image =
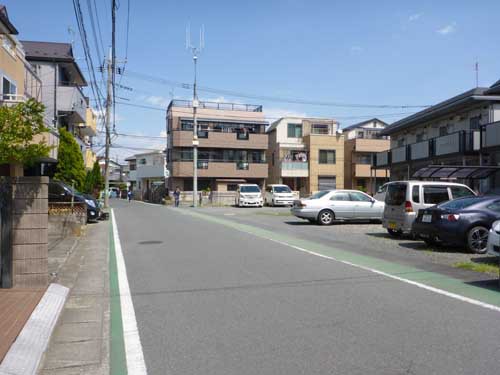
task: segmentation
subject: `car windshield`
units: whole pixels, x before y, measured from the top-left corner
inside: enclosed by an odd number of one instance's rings
[[[319,199],[329,193],[329,191],[320,191],[310,196],[309,199]]]
[[[259,187],[255,185],[256,186],[249,185],[251,186],[241,186],[240,188],[240,192],[245,193],[259,193],[260,191]]]
[[[387,193],[385,199],[385,203],[389,205],[396,205],[398,206],[404,203],[406,199],[407,184],[404,184],[398,183],[396,184],[390,184],[387,189]]]
[[[291,191],[289,187],[287,186],[275,186],[274,188],[274,192],[277,193],[291,193]]]
[[[449,201],[446,202],[438,205],[439,208],[447,210],[460,210],[481,202],[481,199],[476,197],[472,197],[474,198],[461,198]]]

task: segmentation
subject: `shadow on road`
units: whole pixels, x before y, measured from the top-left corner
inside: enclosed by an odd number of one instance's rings
[[[473,281],[465,282],[465,284],[466,284],[482,288],[493,291],[500,291],[500,281],[498,277],[493,277],[493,278],[486,280]]]

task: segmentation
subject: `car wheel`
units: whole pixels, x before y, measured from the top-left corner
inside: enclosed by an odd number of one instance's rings
[[[334,213],[330,210],[322,210],[318,215],[318,222],[322,225],[331,225],[333,222],[335,218]]]
[[[472,228],[468,231],[467,236],[467,247],[469,251],[474,253],[481,254],[485,253],[487,250],[487,246],[488,236],[489,232],[487,228],[479,225]]]
[[[392,237],[400,237],[402,235],[402,231],[395,230],[391,229],[387,229],[388,234]]]

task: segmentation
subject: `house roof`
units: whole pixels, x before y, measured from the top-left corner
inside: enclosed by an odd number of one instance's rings
[[[494,83],[486,92],[488,94],[500,94],[500,79]]]
[[[377,122],[382,124],[385,126],[390,126],[387,123],[377,118],[373,118],[362,122],[351,125],[342,129],[344,131],[349,131],[357,128],[361,128],[364,125],[373,122]]]
[[[48,42],[31,41],[21,41],[25,51],[26,59],[29,61],[37,61],[58,62],[71,64],[75,69],[82,86],[86,86],[87,84],[84,76],[74,58],[72,47],[71,43]]]
[[[0,4],[0,20],[5,26],[9,32],[9,33],[14,35],[18,35],[18,31],[10,21],[9,17],[8,16],[7,9],[5,5]]]
[[[393,123],[384,129],[381,133],[383,135],[390,135],[397,131],[409,128],[425,121],[429,121],[457,110],[467,107],[467,106],[479,101],[500,101],[500,96],[487,95],[488,88],[479,87],[467,91],[416,113]]]

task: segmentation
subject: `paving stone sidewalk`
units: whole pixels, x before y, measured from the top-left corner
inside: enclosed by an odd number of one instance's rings
[[[87,225],[86,234],[79,238],[69,238],[56,245],[49,253],[49,270],[53,275],[53,281],[70,288],[70,294],[52,338],[41,364],[39,371],[40,375],[109,374],[109,320],[110,316],[109,295],[108,253],[109,239],[109,221]]]

